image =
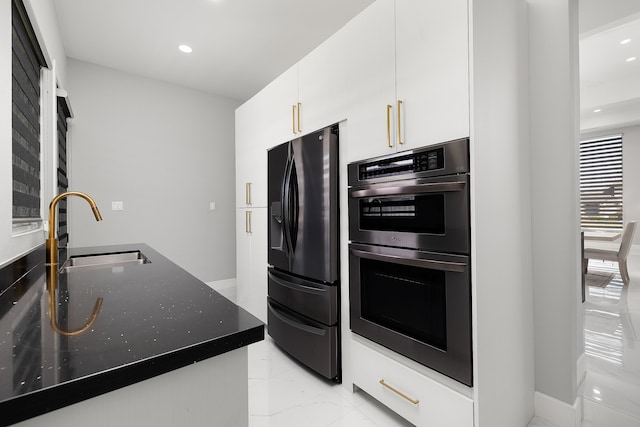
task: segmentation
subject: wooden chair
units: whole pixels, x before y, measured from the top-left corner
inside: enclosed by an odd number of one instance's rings
[[[621,241],[619,248],[613,249],[600,242],[585,242],[584,253],[585,270],[588,265],[588,259],[597,259],[617,262],[622,279],[625,284],[629,284],[629,275],[627,267],[627,257],[629,253],[635,232],[636,225],[636,221],[631,221],[626,224],[622,234]]]

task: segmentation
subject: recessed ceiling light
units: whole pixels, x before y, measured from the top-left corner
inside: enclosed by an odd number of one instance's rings
[[[621,41],[620,44],[626,44],[630,42],[632,40],[630,39],[625,39]]]
[[[183,45],[179,45],[178,48],[179,50],[185,53],[190,53],[192,52],[192,48],[190,46],[182,44]]]
[[[631,57],[626,59],[627,62],[631,62],[637,59],[635,58],[637,57]]]
[[[592,111],[595,113],[597,113],[603,111],[600,109],[596,109]]]

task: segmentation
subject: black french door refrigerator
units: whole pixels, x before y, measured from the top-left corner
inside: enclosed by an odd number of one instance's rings
[[[321,375],[336,382],[341,382],[339,258],[338,195],[338,128],[336,124],[277,146],[268,151],[268,203],[269,211],[268,234],[268,332],[278,346],[300,362]]]

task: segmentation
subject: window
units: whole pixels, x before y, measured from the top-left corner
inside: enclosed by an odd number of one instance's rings
[[[623,182],[622,159],[622,134],[606,136],[580,141],[579,158],[580,184],[581,228],[623,229]]]
[[[28,223],[41,220],[40,181],[41,177],[40,168],[40,119],[41,115],[40,102],[40,70],[46,63],[23,4],[21,0],[12,0],[12,132],[13,214],[14,224]]]

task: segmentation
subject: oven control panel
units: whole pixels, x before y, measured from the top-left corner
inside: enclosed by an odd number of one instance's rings
[[[349,185],[358,185],[368,181],[372,182],[387,181],[420,177],[438,176],[452,174],[465,173],[469,171],[468,147],[469,139],[461,139],[423,148],[401,152],[394,154],[356,162],[349,165]]]

